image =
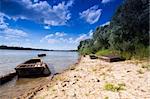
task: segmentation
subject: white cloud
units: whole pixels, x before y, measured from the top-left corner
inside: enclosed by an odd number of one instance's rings
[[[53,39],[48,39],[48,43],[50,44],[54,44],[59,42],[59,40]]]
[[[50,29],[50,27],[48,26],[44,26],[44,29]]]
[[[92,7],[80,13],[79,12],[80,18],[85,19],[88,23],[92,24],[96,23],[99,19],[101,15],[102,9],[98,9],[98,5],[97,7],[96,5]]]
[[[3,12],[6,14],[10,16],[15,20],[20,19],[30,20],[43,24],[51,26],[57,26],[66,25],[66,24],[71,17],[71,12],[70,14],[69,7],[71,7],[73,4],[73,0],[66,2],[62,1],[64,2],[58,3],[58,4],[53,6],[49,5],[50,4],[46,1],[41,1],[35,0],[33,1],[37,1],[39,2],[32,3],[32,1],[28,0],[22,0],[12,1],[7,0],[5,1],[6,0],[2,1],[2,4],[13,4],[15,5],[13,10],[13,5],[11,9],[10,10],[9,5],[8,6],[8,8],[6,8],[3,10],[8,12]],[[18,10],[19,9],[21,10],[17,12],[16,11],[12,11],[16,8],[15,6],[18,6]],[[13,13],[8,13],[11,12]]]
[[[5,33],[5,37],[8,39],[14,38],[27,37],[27,33],[23,31],[18,29],[6,28],[3,30],[3,33]]]
[[[101,25],[102,26],[109,25],[110,23],[110,21],[107,22]]]
[[[88,38],[87,34],[83,34],[81,35],[77,38],[75,39],[75,43],[77,43]]]
[[[50,38],[54,36],[54,34],[50,34],[45,36],[46,39]]]
[[[34,0],[34,2],[38,2],[40,0]]]
[[[74,49],[72,48],[76,49],[77,45],[78,47],[79,42],[83,40],[92,38],[93,32],[92,28],[90,31],[89,29],[89,32],[85,34],[82,34],[77,37],[72,37],[68,35],[65,34],[67,33],[62,32],[58,32],[51,34],[47,35],[40,40],[40,42],[45,44],[46,43],[50,44],[49,45],[49,46],[53,46],[54,50],[56,46],[58,49],[58,46],[62,48],[60,49]]]
[[[47,35],[43,38],[41,39],[44,40],[48,41],[50,39],[51,42],[56,43],[60,43],[73,44],[77,44],[81,41],[83,40],[92,38],[93,32],[92,28],[91,31],[90,29],[88,33],[79,35],[77,38],[67,37],[66,36],[67,34],[63,32],[57,32],[53,34]]]
[[[50,38],[54,36],[54,34],[51,34],[47,35],[40,40],[40,42],[44,42],[44,41],[49,39]]]
[[[23,37],[27,37],[28,33],[24,32],[23,30],[10,28],[8,23],[5,22],[5,18],[10,18],[5,15],[6,14],[0,13],[0,28],[1,32],[0,30],[1,37],[2,36],[6,39],[14,39]]]
[[[93,35],[93,30],[91,29],[88,34],[89,34],[90,39]]]
[[[71,37],[66,41],[72,44],[74,43],[74,39]]]
[[[63,37],[67,35],[66,33],[62,32],[55,32],[57,33],[47,35],[40,40],[40,42],[49,41],[47,42],[52,44],[53,43],[65,42],[67,40],[64,38]]]
[[[113,1],[111,0],[102,0],[101,3],[105,4],[106,3]]]
[[[92,28],[87,34],[83,34],[78,37],[74,40],[74,43],[79,43],[80,41],[84,41],[83,40],[92,38],[93,32]]]
[[[15,39],[22,38],[23,36],[23,38],[28,36],[28,33],[24,32],[23,30],[10,28],[8,23],[5,22],[6,17],[8,20],[9,18],[9,17],[2,13],[0,13],[0,34],[3,38],[12,40]]]
[[[62,32],[56,32],[55,35],[59,37],[62,37],[68,35],[66,33]]]
[[[9,24],[5,22],[3,21],[5,21],[4,17],[9,18],[9,17],[2,13],[0,13],[0,29],[4,29],[7,28],[7,27]]]

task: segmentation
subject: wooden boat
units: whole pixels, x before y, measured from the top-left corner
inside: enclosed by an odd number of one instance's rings
[[[88,55],[90,56],[90,59],[98,59],[98,57],[96,55],[92,54]]]
[[[47,76],[51,74],[50,70],[49,69],[47,64],[42,62],[42,60],[38,58],[34,58],[36,59],[31,59],[17,66],[15,69],[18,76],[19,77],[32,77],[43,76]]]
[[[107,62],[113,62],[124,61],[126,59],[119,56],[112,55],[108,55],[106,56],[99,56],[98,58]]]
[[[42,57],[46,56],[46,54],[38,54],[38,57]]]

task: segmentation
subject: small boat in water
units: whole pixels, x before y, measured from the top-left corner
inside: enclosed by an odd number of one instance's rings
[[[42,57],[46,56],[46,54],[38,54],[38,57]]]
[[[51,74],[50,69],[49,71],[48,65],[41,60],[42,59],[36,58],[35,59],[31,59],[17,66],[15,69],[18,76],[19,77],[34,77],[47,76]]]

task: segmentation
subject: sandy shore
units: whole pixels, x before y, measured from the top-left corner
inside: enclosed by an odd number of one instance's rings
[[[31,97],[34,99],[150,99],[150,70],[144,67],[145,66],[149,64],[148,61],[142,61],[144,62],[129,60],[131,61],[118,62],[110,63],[102,61],[98,59],[92,60],[87,56],[86,57],[82,57],[79,63],[75,66],[74,66],[70,69],[60,74],[55,75],[51,82],[50,82],[46,85],[33,94],[26,97],[27,98]]]

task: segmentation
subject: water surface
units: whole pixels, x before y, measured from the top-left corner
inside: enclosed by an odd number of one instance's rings
[[[33,58],[37,57],[37,54],[42,53],[46,53],[47,55],[46,57],[42,57],[41,59],[48,64],[49,68],[51,69],[52,73],[62,72],[65,69],[70,65],[75,63],[77,61],[78,57],[78,53],[76,52],[66,52],[46,51],[42,51],[20,50],[0,50],[0,75],[4,75],[10,72],[10,71],[14,71],[14,69],[18,64],[22,63],[27,60]]]

